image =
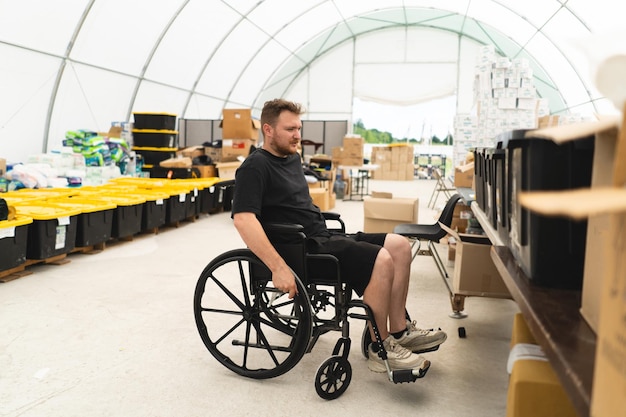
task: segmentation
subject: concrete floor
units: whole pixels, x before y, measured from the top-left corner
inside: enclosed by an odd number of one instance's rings
[[[205,348],[195,326],[192,301],[196,280],[206,263],[226,250],[243,246],[228,213],[218,213],[160,230],[158,234],[142,234],[128,242],[110,243],[100,254],[72,254],[65,265],[39,265],[30,267],[32,274],[0,285],[0,416],[185,416],[342,416],[358,414],[364,417],[385,415],[502,417],[505,413],[508,378],[506,368],[513,315],[519,310],[512,300],[472,297],[465,302],[466,319],[459,320],[448,317],[451,311],[447,291],[431,258],[417,257],[413,263],[408,309],[422,327],[440,326],[450,337],[438,351],[425,354],[433,363],[427,376],[415,383],[394,385],[384,375],[370,372],[360,351],[361,321],[354,321],[351,330],[353,345],[350,356],[353,372],[350,388],[337,400],[327,402],[318,397],[313,384],[318,365],[330,356],[339,333],[325,334],[316,345],[289,373],[270,380],[253,380],[238,376],[218,363]],[[435,181],[422,180],[405,182],[371,181],[370,190],[393,192],[397,197],[420,197],[420,223],[433,222],[437,213],[426,206]],[[363,228],[362,202],[338,201],[334,210],[342,214],[349,232]],[[466,328],[467,338],[458,338],[458,327]],[[445,260],[446,247],[439,247]]]

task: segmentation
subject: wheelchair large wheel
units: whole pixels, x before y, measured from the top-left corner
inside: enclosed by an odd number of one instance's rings
[[[197,283],[194,298],[194,311],[197,328],[206,347],[219,362],[237,374],[256,379],[272,378],[283,374],[295,366],[305,353],[312,334],[311,305],[305,288],[297,276],[296,280],[298,293],[292,300],[286,294],[273,287],[270,272],[260,260],[248,249],[237,249],[225,253],[212,260],[203,271]]]

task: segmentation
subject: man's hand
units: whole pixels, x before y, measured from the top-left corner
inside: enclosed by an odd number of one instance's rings
[[[285,267],[280,268],[276,271],[272,271],[272,280],[274,287],[281,291],[289,294],[289,298],[292,299],[297,293],[297,288],[295,278],[293,272],[285,264]]]

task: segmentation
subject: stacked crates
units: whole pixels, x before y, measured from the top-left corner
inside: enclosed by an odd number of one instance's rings
[[[27,239],[29,225],[33,222],[32,218],[18,214],[14,219],[10,220],[0,221],[0,252],[3,256],[0,256],[0,272],[12,269],[21,265],[26,261]]]
[[[176,124],[176,115],[164,113],[151,113],[133,112],[134,122],[132,131],[133,137],[133,150],[142,157],[145,169],[149,169],[153,167],[158,167],[161,161],[175,157],[178,149],[178,131],[175,130]]]
[[[26,257],[29,259],[39,260],[43,260],[70,253],[75,247],[77,224],[78,217],[80,210],[74,207],[68,208],[55,206],[46,202],[34,202],[19,204],[15,206],[18,215],[24,216],[32,218],[33,222],[29,225],[28,231]]]

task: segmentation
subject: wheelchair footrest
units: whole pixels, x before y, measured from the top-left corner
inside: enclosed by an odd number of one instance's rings
[[[392,371],[391,379],[395,384],[402,383],[406,383],[415,382],[416,380],[425,376],[430,367],[430,362],[425,369],[416,369],[396,370]]]

